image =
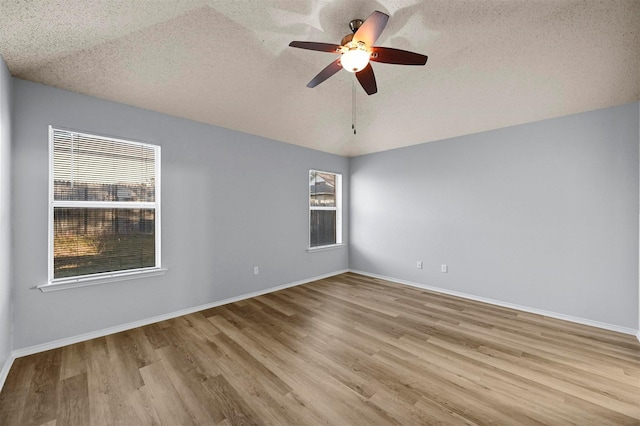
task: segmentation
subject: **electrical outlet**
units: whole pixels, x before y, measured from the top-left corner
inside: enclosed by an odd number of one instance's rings
[[[423,262],[421,261],[417,261],[417,269],[422,269],[423,267]]]
[[[441,273],[447,273],[448,271],[448,266],[445,264],[441,264]]]
[[[253,271],[254,275],[258,275],[259,273],[259,268],[258,266],[254,266]]]

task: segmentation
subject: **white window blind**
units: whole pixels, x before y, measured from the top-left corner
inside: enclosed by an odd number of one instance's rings
[[[50,127],[51,160],[50,217],[50,282],[100,274],[124,273],[160,267],[159,235],[160,227],[159,173],[160,169],[160,146],[94,135]]]

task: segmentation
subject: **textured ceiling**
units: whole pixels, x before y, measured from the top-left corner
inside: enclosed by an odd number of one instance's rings
[[[353,156],[621,104],[640,101],[640,0],[530,0],[526,1],[464,0],[305,1],[301,0],[74,0],[56,1],[0,0],[0,52],[13,76],[77,92],[329,152]],[[430,56],[426,66],[420,67],[373,63],[379,93],[368,97],[358,85],[356,93],[357,136],[351,132],[353,74],[342,71],[312,90],[305,84],[334,59],[334,54],[289,48],[291,40],[337,43],[349,32],[348,21],[357,18],[365,19],[376,9],[392,16],[376,45],[409,50]]]

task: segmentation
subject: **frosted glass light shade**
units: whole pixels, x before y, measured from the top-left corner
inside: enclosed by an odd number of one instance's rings
[[[355,48],[356,49],[351,49],[343,53],[341,59],[341,64],[343,68],[347,71],[355,73],[361,70],[366,67],[369,62],[370,53],[363,49]]]

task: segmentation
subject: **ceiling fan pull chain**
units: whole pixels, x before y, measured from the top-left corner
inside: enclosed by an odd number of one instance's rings
[[[355,80],[352,80],[352,127],[354,135],[356,134],[356,91]]]

